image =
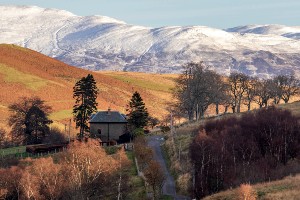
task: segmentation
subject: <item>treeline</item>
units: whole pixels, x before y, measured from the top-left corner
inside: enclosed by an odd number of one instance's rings
[[[280,75],[273,78],[274,79],[261,80],[257,78],[250,77],[244,74],[235,72],[230,74],[228,78],[223,77],[215,72],[210,70],[201,62],[199,63],[190,63],[184,66],[185,70],[176,81],[176,86],[174,90],[174,97],[178,100],[175,106],[178,115],[183,115],[179,113],[185,113],[185,115],[180,117],[187,117],[190,121],[204,116],[205,112],[211,104],[216,106],[216,114],[219,114],[219,106],[222,105],[225,109],[225,114],[230,107],[233,113],[241,111],[241,106],[245,105],[250,111],[252,103],[258,104],[260,108],[263,107],[267,107],[271,102],[274,104],[278,104],[282,101],[288,103],[293,96],[299,93],[299,81],[292,75]]]
[[[232,117],[219,120],[211,121],[205,124],[203,128],[193,141],[190,147],[190,157],[194,167],[194,177],[193,194],[197,199],[216,192],[233,187],[238,186],[243,183],[252,183],[274,180],[300,171],[296,158],[299,158],[300,150],[300,132],[298,118],[293,116],[290,111],[278,109],[273,106],[270,107],[261,109],[256,112],[251,112],[244,114],[241,118]]]
[[[36,159],[29,159],[21,160],[19,164],[13,167],[0,169],[0,199],[78,199],[115,199],[118,197],[123,200],[129,192],[130,189],[128,179],[128,175],[123,171],[129,169],[130,162],[127,157],[124,151],[120,150],[117,154],[107,155],[104,149],[99,146],[99,141],[89,139],[87,142],[82,142],[76,141],[70,145],[66,152],[54,155],[53,157],[48,157]]]

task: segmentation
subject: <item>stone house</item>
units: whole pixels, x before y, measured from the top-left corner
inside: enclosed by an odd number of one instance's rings
[[[95,114],[92,115],[90,121],[89,120],[90,126],[90,132],[91,136],[100,138],[102,142],[108,142],[112,140],[113,140],[117,141],[121,135],[122,135],[126,132],[127,128],[127,123],[126,116],[117,111],[112,111],[109,109],[106,111],[100,111]]]

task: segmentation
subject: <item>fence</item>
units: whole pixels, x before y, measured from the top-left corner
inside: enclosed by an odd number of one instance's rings
[[[23,150],[23,151],[19,149],[12,149],[8,154],[8,150],[6,149],[0,149],[0,157],[1,159],[10,158],[14,158],[21,159],[29,157],[34,158],[43,157],[58,153],[58,152],[62,152],[66,150],[66,147],[62,147],[64,148],[55,148],[54,150],[43,152],[35,152],[37,153],[31,152],[27,152]]]

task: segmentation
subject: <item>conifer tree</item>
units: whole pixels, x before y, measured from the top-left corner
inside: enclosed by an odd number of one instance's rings
[[[146,106],[145,108],[145,104],[139,93],[136,91],[133,95],[129,103],[127,110],[128,114],[127,115],[129,119],[128,118],[129,125],[131,125],[133,129],[138,128],[142,128],[147,125],[148,121],[148,116],[149,116]]]
[[[80,131],[78,136],[79,138],[83,138],[84,137],[84,133],[89,131],[88,121],[90,116],[93,112],[97,111],[97,107],[98,103],[96,101],[98,93],[98,90],[93,75],[89,74],[88,73],[87,77],[84,77],[76,83],[73,89],[73,97],[76,101],[74,107],[73,105],[73,110],[74,120],[76,123],[76,128],[80,127]]]

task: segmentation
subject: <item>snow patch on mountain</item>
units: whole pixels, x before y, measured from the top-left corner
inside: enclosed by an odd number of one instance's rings
[[[244,34],[247,33],[259,34],[266,35],[275,35],[287,37],[287,38],[300,39],[300,26],[296,26],[290,27],[282,25],[278,25],[272,24],[270,25],[254,25],[242,26],[226,29],[227,32],[235,32]]]
[[[152,28],[127,24],[122,21],[103,16],[77,16],[67,11],[52,9],[46,9],[33,6],[0,6],[0,43],[12,43],[29,48],[58,59],[72,65],[92,70],[101,70],[136,71],[162,73],[178,73],[182,70],[181,66],[189,62],[203,61],[219,73],[228,74],[233,71],[239,71],[253,76],[268,77],[275,74],[295,73],[300,76],[300,52],[299,27],[290,27],[279,25],[252,25],[223,30],[202,26],[175,26]]]

